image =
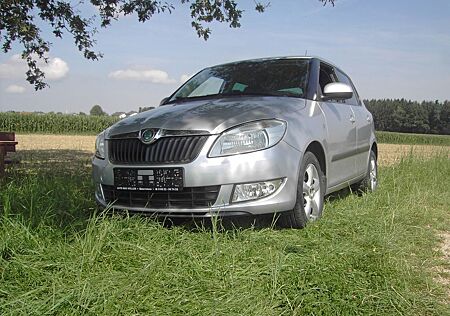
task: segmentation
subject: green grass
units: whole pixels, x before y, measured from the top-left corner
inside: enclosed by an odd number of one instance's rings
[[[443,156],[424,161],[411,157],[394,166],[381,169],[381,185],[377,193],[364,195],[348,194],[333,198],[326,203],[324,217],[304,230],[257,228],[219,230],[215,227],[193,229],[189,226],[175,226],[168,228],[146,218],[95,215],[87,155],[80,162],[68,164],[56,161],[51,164],[29,164],[25,161],[0,184],[0,314],[5,315],[78,315],[82,314],[205,315],[448,315],[450,311],[444,286],[434,281],[434,266],[443,264],[438,247],[437,231],[450,228],[449,208],[450,198],[446,179],[450,179],[450,165],[447,157]]]
[[[376,133],[377,141],[380,143],[401,144],[424,145],[450,146],[450,135],[443,135],[423,134],[419,134],[399,133],[391,132],[377,131]]]

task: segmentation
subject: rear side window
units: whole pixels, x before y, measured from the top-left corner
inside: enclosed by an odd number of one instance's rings
[[[347,104],[356,105],[361,105],[357,92],[348,76],[343,73],[339,70],[336,70],[336,72],[338,79],[339,82],[344,83],[348,85],[352,88],[353,92],[353,96],[351,99],[345,100],[346,105]]]

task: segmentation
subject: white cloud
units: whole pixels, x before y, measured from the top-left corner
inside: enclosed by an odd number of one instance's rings
[[[19,54],[12,55],[6,62],[0,64],[0,78],[5,79],[11,79],[24,78],[26,72],[28,68],[25,60],[23,60]],[[47,64],[42,61],[38,61],[38,67],[45,73],[46,79],[50,81],[54,80],[58,80],[66,76],[69,70],[68,64],[60,58],[56,57],[54,58],[49,58]]]
[[[12,84],[14,85],[10,85],[4,90],[8,93],[20,94],[25,92],[25,87],[18,85]]]
[[[171,84],[176,83],[176,80],[170,78],[167,72],[161,70],[153,69],[127,69],[123,70],[119,70],[111,72],[108,76],[111,78],[119,80],[126,80],[147,81],[159,84]]]
[[[180,83],[183,83],[187,81],[187,80],[191,78],[191,75],[184,74],[180,76]]]
[[[24,74],[26,70],[26,66],[25,62],[21,59],[20,55],[17,54],[12,56],[11,55],[10,59],[5,62],[0,64],[0,78],[18,78],[23,77]]]
[[[63,60],[57,57],[53,58],[50,58],[48,63],[39,65],[41,69],[45,74],[45,78],[48,80],[58,80],[66,76],[69,70],[68,64]]]

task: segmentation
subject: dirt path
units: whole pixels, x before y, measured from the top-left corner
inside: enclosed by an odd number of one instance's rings
[[[379,163],[381,166],[390,165],[400,161],[402,157],[408,156],[411,152],[415,156],[426,158],[443,153],[445,153],[450,156],[450,147],[439,146],[429,145],[413,145],[391,144],[379,144]]]
[[[450,268],[448,265],[450,261],[450,232],[441,232],[438,234],[441,239],[440,247],[439,247],[438,251],[442,252],[442,258],[444,263],[447,263],[447,265],[437,266],[435,270],[437,272],[437,276],[435,278],[436,281],[444,285],[447,289],[447,295],[450,301]]]
[[[19,134],[16,138],[18,142],[17,149],[18,151],[23,150],[59,150],[57,149],[66,150],[75,150],[92,152],[93,153],[95,149],[95,142],[96,136],[88,136],[66,135],[50,135],[28,134],[23,135]]]

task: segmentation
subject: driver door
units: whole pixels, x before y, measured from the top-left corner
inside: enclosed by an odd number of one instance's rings
[[[356,147],[356,124],[355,115],[351,106],[341,101],[333,100],[328,101],[320,101],[319,104],[324,114],[327,128],[327,147],[329,160],[329,165],[327,177],[329,187],[333,187],[343,183],[357,176],[356,163],[354,154]],[[321,62],[320,69],[319,83],[322,92],[326,84],[333,82],[338,82],[337,76],[333,67]]]

